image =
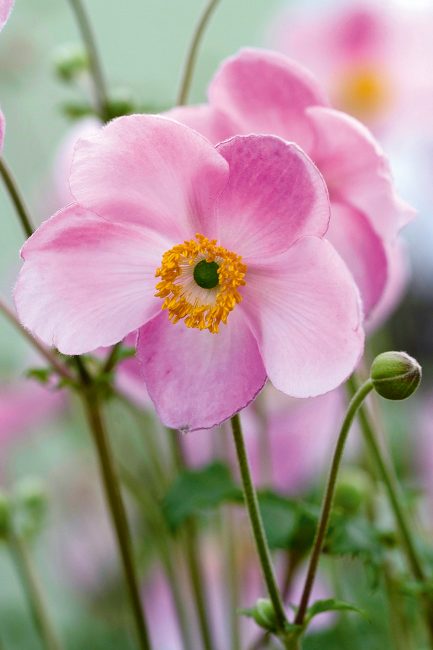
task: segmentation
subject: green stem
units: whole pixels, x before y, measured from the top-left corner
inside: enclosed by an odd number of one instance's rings
[[[90,388],[84,389],[82,395],[89,427],[92,433],[98,456],[103,486],[116,537],[133,614],[140,650],[151,650],[146,619],[142,604],[134,565],[130,532],[113,458],[97,398]]]
[[[32,226],[29,214],[11,172],[7,166],[4,160],[0,159],[0,172],[7,190],[12,201],[20,221],[21,225],[26,237],[30,237],[34,230]]]
[[[198,532],[196,523],[193,518],[189,518],[185,523],[185,536],[184,549],[189,577],[193,594],[203,647],[207,650],[214,650],[210,625],[208,614],[209,610],[203,578],[203,569],[198,541]],[[174,463],[178,471],[188,468],[183,448],[181,444],[179,431],[168,429]]]
[[[350,403],[341,427],[331,466],[327,485],[322,505],[321,513],[310,559],[307,574],[299,607],[295,619],[295,624],[302,626],[305,618],[316,574],[318,564],[327,532],[334,496],[336,482],[345,444],[351,425],[358,410],[363,401],[373,388],[372,380],[368,379],[358,390],[353,397]]]
[[[376,436],[367,409],[363,407],[359,411],[359,419],[364,439],[373,458],[386,491],[395,519],[405,553],[412,573],[415,579],[426,585],[427,580],[412,534],[413,528],[407,519],[406,514],[402,506],[403,501],[400,489],[392,467],[385,458],[383,454]],[[427,627],[429,632],[431,646],[433,649],[433,608],[430,599],[424,597],[424,607]],[[353,376],[348,383],[348,387],[351,394],[355,393],[357,384]]]
[[[245,501],[249,516],[251,526],[260,562],[263,575],[274,610],[277,627],[279,631],[283,631],[287,620],[273,568],[269,549],[260,512],[257,495],[253,484],[245,445],[242,432],[239,414],[237,414],[231,418],[232,430],[243,487]]]
[[[206,27],[211,16],[217,5],[219,0],[209,0],[198,22],[193,35],[188,52],[186,61],[181,81],[177,101],[177,105],[181,106],[186,104],[191,85],[193,74],[198,52],[198,48]]]
[[[174,607],[181,635],[184,650],[189,650],[193,647],[193,643],[185,605],[185,601],[178,579],[176,568],[176,559],[173,554],[173,549],[170,543],[169,532],[159,504],[155,497],[147,488],[143,490],[143,481],[138,481],[135,476],[126,466],[120,465],[119,469],[122,482],[142,508],[149,526],[158,541],[157,548],[164,571],[172,594]]]
[[[92,432],[99,459],[104,488],[115,531],[133,612],[139,644],[141,650],[151,650],[146,621],[142,605],[132,557],[130,533],[107,436],[97,400],[97,396],[92,391],[92,380],[81,357],[76,355],[74,358],[80,379],[82,391],[82,396],[89,425]],[[12,311],[0,300],[0,310],[7,318],[22,334],[47,360],[59,376],[69,381],[75,380],[68,368],[59,362],[51,351],[43,345],[22,326]],[[7,171],[4,165],[0,160],[1,172],[21,222],[27,234],[31,235],[33,231],[29,219],[24,222],[23,217],[26,213],[15,185]],[[89,42],[93,43],[92,36],[83,10],[79,0],[69,0],[79,14],[83,30],[90,38]]]
[[[224,550],[224,555],[225,559],[224,568],[226,590],[225,595],[227,599],[226,605],[227,607],[226,611],[229,622],[231,646],[231,650],[241,650],[240,618],[238,612],[240,604],[239,574],[238,557],[235,536],[236,525],[231,508],[228,506],[221,512],[222,536],[222,543]]]
[[[385,487],[396,521],[407,556],[408,561],[414,576],[417,580],[425,581],[425,576],[422,567],[410,529],[406,516],[401,504],[402,500],[399,487],[393,472],[389,466],[382,453],[366,408],[361,408],[358,415],[364,439],[373,458]],[[356,390],[356,383],[353,377],[348,382],[350,393],[353,394]]]
[[[39,581],[29,553],[24,541],[19,538],[15,533],[11,532],[8,537],[9,546],[27,598],[34,622],[44,646],[46,650],[61,650],[62,648],[50,619],[45,601]]]
[[[190,581],[196,607],[197,615],[203,646],[206,650],[214,650],[214,647],[208,614],[209,609],[203,580],[203,566],[199,549],[198,538],[198,532],[196,522],[192,519],[185,521],[185,530],[184,549]]]
[[[31,344],[50,365],[57,374],[64,379],[70,381],[74,381],[74,377],[70,372],[68,368],[58,360],[53,352],[42,344],[42,343],[30,334],[30,332],[23,327],[12,310],[7,306],[5,302],[0,299],[0,311],[6,318]]]
[[[112,347],[110,352],[107,357],[104,363],[102,370],[103,373],[107,373],[111,372],[114,368],[117,362],[118,354],[122,346],[122,342],[120,341]]]
[[[83,42],[87,52],[91,76],[93,82],[95,93],[95,99],[97,107],[97,111],[102,121],[105,122],[110,118],[108,97],[105,80],[92,29],[82,0],[68,0],[76,18]]]

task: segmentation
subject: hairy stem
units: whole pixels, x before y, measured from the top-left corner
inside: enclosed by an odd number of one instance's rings
[[[232,432],[237,454],[238,461],[243,487],[245,501],[256,546],[264,579],[274,610],[277,627],[281,632],[284,628],[287,620],[278,587],[271,559],[270,551],[268,545],[260,512],[257,495],[252,479],[245,445],[243,437],[239,415],[237,414],[231,418]]]
[[[102,417],[97,397],[89,388],[83,391],[83,401],[89,426],[92,433],[98,457],[104,490],[115,533],[134,619],[140,650],[151,650],[147,623],[142,603],[134,564],[130,531],[121,493],[118,477],[116,472],[108,437]]]
[[[109,106],[105,80],[100,59],[92,29],[85,9],[84,4],[81,0],[69,0],[70,4],[75,16],[87,54],[89,63],[90,71],[95,93],[95,99],[99,116],[103,122],[107,121],[110,117],[109,112]]]
[[[211,16],[217,5],[219,0],[209,0],[196,26],[189,48],[177,98],[177,105],[186,105],[190,89],[200,42]]]
[[[295,619],[295,624],[299,625],[303,625],[309,602],[315,578],[320,555],[322,551],[327,531],[334,497],[336,482],[345,444],[351,425],[358,410],[363,401],[373,388],[372,382],[369,378],[358,390],[353,397],[350,403],[341,427],[331,466],[326,489],[322,505],[320,517],[311,554],[306,578],[298,610]]]
[[[364,439],[376,466],[380,477],[383,483],[393,513],[410,569],[415,579],[424,584],[428,582],[412,533],[413,527],[408,520],[402,504],[403,502],[399,485],[392,467],[383,454],[372,424],[367,408],[361,407],[358,415]],[[430,638],[430,644],[433,649],[433,604],[430,598],[424,597],[423,602],[426,622]],[[350,394],[355,394],[357,383],[353,376],[348,383]]]
[[[0,159],[0,173],[10,197],[13,203],[23,230],[26,237],[30,237],[34,230],[32,226],[29,214],[19,191],[16,183],[10,170],[3,159]]]
[[[207,601],[207,597],[203,577],[203,568],[198,540],[198,532],[196,523],[194,519],[190,517],[185,523],[185,529],[184,550],[189,578],[192,590],[203,647],[206,650],[214,650],[210,622],[208,616],[209,609]],[[187,463],[180,439],[180,435],[178,431],[168,429],[171,445],[173,458],[176,468],[180,471],[187,468]]]
[[[14,532],[10,532],[8,538],[9,547],[22,583],[32,615],[33,620],[40,636],[42,642],[46,650],[62,650],[62,646],[55,631],[49,615],[47,607],[38,578],[25,542],[17,536]]]
[[[61,378],[70,381],[74,381],[74,377],[67,367],[61,363],[54,353],[37,339],[27,330],[23,327],[14,313],[7,305],[5,302],[0,299],[0,311],[6,318],[30,343],[50,365]]]

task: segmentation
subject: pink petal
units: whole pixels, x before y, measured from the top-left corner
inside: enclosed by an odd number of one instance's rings
[[[31,331],[49,345],[53,345],[66,354],[79,354],[116,343],[160,311],[161,301],[154,297],[155,283],[154,274],[163,253],[171,244],[154,233],[130,224],[123,225],[109,222],[75,205],[71,205],[45,222],[25,244],[21,252],[25,262],[20,274],[15,292],[15,300],[21,322]]]
[[[286,250],[295,240],[304,235],[324,235],[328,226],[330,209],[327,189],[322,177],[312,162],[297,146],[272,136],[237,136],[217,146],[218,152],[227,160],[230,169],[229,182],[219,198],[215,213],[216,224],[212,227],[208,221],[211,233],[224,245],[247,259],[257,260],[261,257],[271,256]]]
[[[186,327],[183,322],[172,324],[164,312],[140,329],[137,352],[146,385],[160,418],[165,425],[184,431],[210,428],[222,422],[251,402],[264,385],[266,375],[256,342],[245,322],[240,310],[235,308],[230,317],[227,325],[221,325],[218,335]]]
[[[77,143],[80,139],[94,135],[101,127],[101,121],[95,117],[88,117],[76,123],[68,130],[67,134],[62,140],[56,154],[53,166],[53,179],[55,199],[58,209],[74,201],[69,184],[69,179],[74,152]]]
[[[142,376],[140,365],[136,355],[129,357],[120,362],[117,366],[116,377],[116,385],[120,391],[136,404],[140,408],[146,410],[153,410],[153,406],[145,386]],[[127,347],[136,348],[138,336],[138,332],[133,332],[124,339],[123,344]]]
[[[257,49],[243,49],[236,55],[226,60],[217,72],[209,88],[209,101],[215,107],[228,114],[237,125],[236,133],[264,133],[278,135],[297,144],[307,150],[312,138],[310,123],[304,113],[308,106],[327,104],[327,100],[319,85],[309,72],[296,63],[277,53]]]
[[[376,232],[386,240],[394,239],[399,229],[413,218],[415,212],[396,195],[388,162],[378,144],[367,129],[358,121],[343,113],[324,107],[312,107],[306,111],[315,130],[315,141],[310,154],[325,177],[331,197],[342,198],[357,208],[367,216]]]
[[[14,0],[0,0],[0,30],[3,28],[6,23],[8,19],[14,3]]]
[[[202,136],[177,122],[158,116],[134,115],[113,120],[95,135],[80,141],[77,145],[73,162],[70,183],[72,193],[80,205],[111,221],[137,223],[164,233],[178,241],[188,238],[197,231],[202,233],[201,219],[211,213],[217,196],[226,183],[228,171],[226,162]]]
[[[366,318],[382,297],[387,279],[387,260],[385,248],[383,242],[375,232],[367,218],[360,212],[348,204],[333,201],[332,206],[332,216],[329,229],[327,233],[327,237],[341,256],[351,272],[360,291]]]
[[[199,105],[193,105],[176,107],[164,113],[164,116],[177,121],[199,132],[211,142],[215,144],[231,137],[236,131],[236,127],[230,119],[228,115],[222,111],[214,108],[207,104],[201,104]]]
[[[369,332],[376,330],[385,323],[401,301],[407,289],[410,276],[410,262],[407,248],[404,241],[400,238],[392,246],[388,246],[386,251],[387,257],[387,280],[384,291],[378,304],[377,304],[370,317],[367,324]]]
[[[308,397],[326,393],[341,384],[353,370],[363,349],[363,336],[358,292],[348,269],[329,242],[313,237],[299,239],[285,254],[278,257],[266,268],[256,269],[250,268],[244,293],[244,299],[240,306],[248,313],[251,325],[255,333],[269,378],[276,388],[294,397]]]

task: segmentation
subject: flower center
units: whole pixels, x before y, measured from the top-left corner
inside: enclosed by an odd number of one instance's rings
[[[386,76],[379,71],[372,68],[360,68],[352,69],[342,80],[340,94],[340,102],[347,111],[360,117],[371,116],[381,110],[387,103],[389,99],[390,90],[388,86]]]
[[[219,284],[219,277],[218,273],[219,265],[215,261],[209,262],[203,259],[194,267],[193,275],[194,279],[198,286],[203,287],[201,288],[211,289],[215,287]]]
[[[189,240],[175,246],[163,254],[161,266],[155,271],[155,276],[160,279],[156,286],[156,296],[164,299],[162,308],[168,311],[169,318],[174,324],[183,319],[186,326],[202,330],[207,329],[212,333],[217,333],[221,322],[226,324],[229,313],[243,300],[238,287],[245,285],[245,276],[247,269],[240,256],[216,244],[216,240],[210,240],[200,234],[196,234],[195,239]]]

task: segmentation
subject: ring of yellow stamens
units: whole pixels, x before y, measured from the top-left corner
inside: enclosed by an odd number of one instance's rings
[[[226,324],[229,314],[242,299],[239,287],[245,285],[245,276],[247,269],[240,256],[216,244],[216,240],[211,240],[200,234],[196,234],[195,239],[189,240],[175,246],[163,254],[161,265],[154,274],[161,280],[157,283],[155,296],[164,299],[162,309],[168,310],[169,319],[176,324],[181,318],[188,327],[208,330],[212,333],[218,333],[220,323]],[[214,262],[218,265],[218,285],[209,289],[201,287],[194,279],[194,268],[203,260],[209,263]]]

